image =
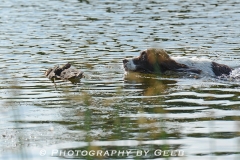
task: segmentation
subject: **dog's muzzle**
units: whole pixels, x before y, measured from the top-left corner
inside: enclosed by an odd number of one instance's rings
[[[123,65],[126,71],[132,71],[136,70],[136,65],[134,64],[132,59],[124,59],[123,61]]]

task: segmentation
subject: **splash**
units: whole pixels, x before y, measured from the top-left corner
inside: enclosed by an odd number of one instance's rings
[[[223,75],[218,77],[218,79],[220,79],[226,81],[236,82],[240,82],[240,68],[235,68],[237,69],[233,69],[231,73],[229,74],[231,75]]]
[[[237,68],[233,70],[229,76],[230,79],[240,81],[240,68]]]

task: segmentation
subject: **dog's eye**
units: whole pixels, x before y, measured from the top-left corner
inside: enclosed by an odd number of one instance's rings
[[[146,53],[146,51],[142,51],[141,55],[144,56]]]
[[[140,55],[141,59],[145,59],[146,57],[146,51],[142,51],[144,52],[141,52],[141,57]]]

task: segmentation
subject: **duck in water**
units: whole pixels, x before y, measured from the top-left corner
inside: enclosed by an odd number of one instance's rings
[[[71,64],[69,63],[66,64],[61,67],[57,66],[56,66],[52,68],[50,68],[46,71],[45,72],[45,76],[47,77],[54,82],[55,85],[55,80],[59,80],[59,79],[67,81],[68,80],[74,84],[79,83],[81,78],[83,77],[83,72],[77,69],[73,68],[71,68]]]

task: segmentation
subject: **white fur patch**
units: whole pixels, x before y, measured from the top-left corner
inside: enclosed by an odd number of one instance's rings
[[[170,57],[173,59],[178,63],[184,64],[190,67],[191,68],[198,69],[202,70],[202,73],[205,74],[213,76],[215,76],[215,75],[212,69],[212,61],[208,59],[203,59],[194,57],[194,58],[178,57]]]
[[[128,62],[124,64],[124,67],[126,71],[135,71],[136,69],[136,65],[134,64],[132,59],[128,59],[127,58]]]

